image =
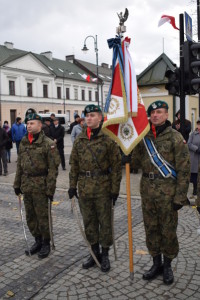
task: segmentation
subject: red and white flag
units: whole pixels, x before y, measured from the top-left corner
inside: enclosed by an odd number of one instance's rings
[[[175,18],[173,16],[163,15],[162,14],[161,18],[158,23],[158,27],[159,27],[165,23],[167,22],[171,24],[175,30],[176,29],[179,30],[178,26],[177,28],[175,22]]]
[[[108,40],[109,47],[113,49],[113,70],[111,86],[105,105],[104,124],[103,122],[102,130],[118,143],[124,153],[128,155],[146,134],[149,130],[149,124],[145,108],[138,89],[136,80],[136,76],[134,68],[128,48],[131,39],[125,38],[121,46],[121,42],[120,38]]]
[[[86,81],[90,82],[90,75],[83,74],[79,73],[81,77],[83,77]]]

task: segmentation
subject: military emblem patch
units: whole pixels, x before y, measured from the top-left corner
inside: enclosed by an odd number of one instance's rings
[[[157,107],[157,106],[154,102],[152,105],[153,110],[154,109],[158,108]]]
[[[112,115],[115,114],[119,107],[119,103],[118,99],[114,98],[111,98],[110,104],[108,112],[108,114]]]
[[[120,128],[120,133],[124,141],[125,140],[131,140],[131,139],[133,136],[134,135],[133,128],[131,125],[126,123],[127,124],[122,124],[122,126]]]

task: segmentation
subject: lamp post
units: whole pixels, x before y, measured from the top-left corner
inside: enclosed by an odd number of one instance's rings
[[[97,34],[95,37],[91,35],[90,35],[86,37],[84,41],[84,45],[82,49],[82,51],[87,51],[89,50],[86,45],[86,42],[87,38],[91,37],[92,39],[93,37],[94,43],[94,50],[96,53],[96,65],[97,81],[97,101],[99,106],[99,85],[98,70],[98,54],[97,39]]]

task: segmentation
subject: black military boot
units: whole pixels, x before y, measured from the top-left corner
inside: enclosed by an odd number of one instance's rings
[[[35,237],[35,243],[31,246],[30,250],[30,254],[32,255],[40,251],[40,250],[42,246],[42,237]],[[29,255],[29,251],[27,250],[25,250],[25,253],[28,257]]]
[[[42,242],[42,246],[40,252],[38,254],[38,258],[42,258],[41,259],[45,258],[49,255],[50,251],[50,240],[48,239],[44,239]]]
[[[196,197],[197,193],[197,184],[195,182],[193,185],[193,195],[195,195]]]
[[[149,280],[153,279],[157,276],[163,272],[163,268],[161,254],[158,255],[154,257],[153,258],[153,265],[150,269],[150,270],[143,274],[143,279],[145,280]]]
[[[88,259],[82,264],[83,269],[88,269],[92,267],[96,264],[91,254]],[[99,262],[100,262],[101,258],[100,255],[99,244],[97,243],[91,246],[92,250],[96,257]]]
[[[102,246],[102,250],[101,263],[101,268],[102,272],[108,272],[110,269],[110,264],[108,250],[109,252],[109,248],[103,248]]]
[[[171,259],[167,258],[169,257],[164,256],[164,263],[163,278],[163,282],[168,285],[173,283],[174,279],[173,272],[171,268]]]

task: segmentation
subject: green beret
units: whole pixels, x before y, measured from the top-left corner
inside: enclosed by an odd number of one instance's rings
[[[151,115],[151,111],[161,108],[164,108],[168,110],[168,105],[165,101],[159,100],[158,100],[154,102],[148,107],[147,112],[149,117]]]
[[[92,104],[88,105],[87,105],[84,110],[84,115],[88,114],[86,113],[97,112],[102,112],[101,108],[100,107],[100,106]]]
[[[29,121],[33,120],[37,120],[42,122],[42,117],[39,115],[35,113],[31,113],[33,114],[28,114],[25,119],[24,122],[27,123]]]

